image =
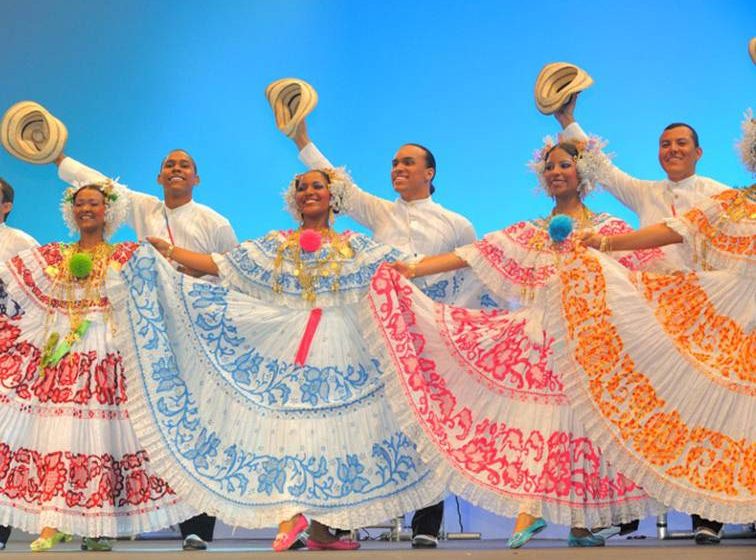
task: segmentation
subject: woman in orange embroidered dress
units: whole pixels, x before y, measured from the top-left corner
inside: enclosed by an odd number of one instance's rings
[[[414,290],[412,286],[386,267],[375,276],[370,294],[375,352],[382,348],[389,353],[389,385],[402,426],[413,434],[424,458],[445,474],[450,489],[473,502],[503,515],[519,515],[509,546],[519,547],[546,525],[543,519],[572,526],[568,543],[573,546],[600,546],[605,541],[587,530],[635,520],[658,507],[631,479],[609,465],[572,411],[561,372],[554,359],[554,338],[545,326],[551,303],[548,299],[548,288],[557,280],[561,261],[574,247],[573,236],[558,243],[549,238],[549,226],[560,221],[553,217],[514,224],[454,253],[428,258],[415,265],[395,265],[403,274],[411,277],[469,266],[499,300],[517,300],[523,307],[520,312],[476,311],[435,304]],[[592,185],[578,172],[589,164],[599,145],[594,140],[588,147],[565,144],[544,147],[533,164],[546,190],[555,200],[554,214],[569,214],[580,229],[595,229],[604,235],[629,230],[627,224],[608,215],[592,213],[581,201]],[[636,269],[654,264],[660,251],[617,254],[623,265]]]

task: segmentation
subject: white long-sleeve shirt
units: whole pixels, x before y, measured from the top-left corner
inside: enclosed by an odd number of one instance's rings
[[[358,222],[371,230],[375,240],[394,247],[418,259],[423,256],[449,252],[456,248],[474,242],[476,237],[472,224],[464,217],[443,207],[429,198],[408,202],[400,198],[394,201],[389,201],[368,193],[351,182],[348,195],[349,204],[346,213]],[[299,153],[300,160],[311,169],[333,167],[329,160],[323,155],[313,143],[309,143]]]
[[[19,229],[10,227],[4,222],[0,224],[0,263],[4,262],[16,255],[20,252],[30,248],[39,246],[38,242],[30,235]]]
[[[127,189],[130,203],[128,222],[135,230],[138,238],[142,240],[149,236],[154,236],[169,240],[177,246],[201,253],[224,253],[234,248],[239,243],[229,221],[217,212],[207,206],[191,201],[177,208],[168,208],[163,201],[154,196]],[[103,174],[67,156],[59,165],[59,178],[70,184],[77,184],[100,181],[106,178]]]
[[[709,178],[695,175],[678,182],[667,179],[657,180],[644,180],[633,177],[614,165],[609,158],[605,158],[605,164],[597,167],[597,181],[624,205],[638,215],[641,227],[663,222],[668,218],[681,215],[705,199],[729,188],[725,185]],[[691,251],[678,244],[664,247],[666,265],[679,269],[691,267]],[[586,134],[576,121],[566,127],[562,137],[566,140],[571,138],[588,139]]]

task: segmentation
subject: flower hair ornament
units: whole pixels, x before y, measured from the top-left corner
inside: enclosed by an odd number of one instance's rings
[[[308,171],[318,171],[323,173],[328,176],[329,182],[327,186],[330,194],[330,200],[329,205],[334,214],[344,211],[348,211],[348,202],[350,190],[352,183],[351,177],[342,166],[338,168],[332,168],[312,169]],[[295,198],[297,181],[304,174],[297,174],[292,180],[282,194],[285,202],[285,208],[297,222],[301,222],[302,217],[300,212],[297,207]]]
[[[129,206],[129,198],[125,187],[110,179],[106,179],[98,182],[83,182],[77,183],[65,190],[60,204],[63,217],[71,235],[75,235],[78,230],[73,213],[74,198],[79,191],[85,188],[94,188],[103,194],[106,206],[104,236],[107,239],[121,226],[128,216]]]
[[[752,174],[756,174],[756,121],[750,108],[744,115],[744,119],[741,126],[743,133],[742,139],[738,142],[737,146],[740,152],[740,156],[745,166]]]
[[[571,139],[563,139],[560,143],[572,144],[577,148],[578,154],[573,157],[579,179],[578,189],[581,199],[590,193],[596,186],[599,169],[610,163],[610,157],[602,151],[607,142],[596,136],[590,136],[587,140]],[[532,160],[528,163],[528,167],[537,175],[540,189],[549,194],[544,175],[546,163],[546,156],[561,140],[555,141],[550,135],[543,139],[544,145],[534,152]]]

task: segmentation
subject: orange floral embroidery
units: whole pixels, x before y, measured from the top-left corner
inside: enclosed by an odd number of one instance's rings
[[[587,375],[591,397],[603,416],[617,428],[623,441],[649,463],[656,466],[668,476],[721,497],[756,494],[756,445],[746,440],[737,440],[705,428],[685,425],[678,411],[671,409],[666,401],[658,396],[649,378],[637,370],[635,363],[625,350],[622,339],[610,321],[611,313],[607,306],[605,282],[600,262],[587,251],[579,249],[566,258],[561,272],[563,310],[567,325],[568,336],[575,342],[574,357]],[[705,306],[706,302],[695,292],[690,298],[684,290],[676,295],[683,304]]]
[[[722,226],[730,222],[738,222],[746,218],[753,219],[756,215],[756,205],[749,197],[747,191],[741,191],[733,189],[725,191],[713,197],[719,204],[719,210],[714,216],[710,216],[699,208],[694,208],[685,214],[685,220],[698,231],[712,248],[727,253],[737,255],[753,256],[756,252],[756,243],[752,235],[729,235],[723,231]]]
[[[686,353],[703,365],[710,379],[726,385],[728,389],[752,396],[756,395],[756,333],[746,334],[734,320],[719,314],[698,281],[698,276],[694,273],[666,275],[644,273],[635,277],[646,299],[655,306],[655,314],[661,325],[674,341],[680,350]]]

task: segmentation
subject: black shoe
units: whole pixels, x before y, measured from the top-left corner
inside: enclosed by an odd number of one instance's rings
[[[707,527],[700,527],[695,530],[695,534],[694,538],[697,545],[714,545],[720,543],[720,538],[718,532],[715,532],[714,530]]]
[[[412,542],[412,548],[436,548],[438,544],[438,538],[434,536],[425,534],[418,534],[413,537]]]

